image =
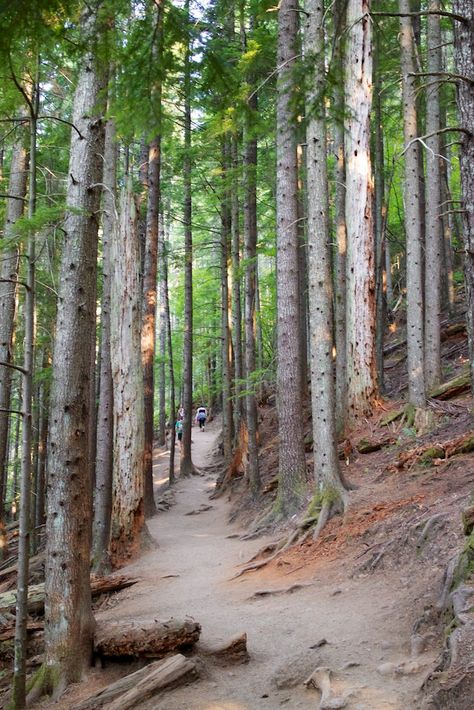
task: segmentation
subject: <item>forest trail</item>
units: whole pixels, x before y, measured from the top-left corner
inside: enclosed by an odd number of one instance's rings
[[[292,572],[264,570],[232,580],[240,564],[246,562],[265,542],[264,538],[247,542],[239,539],[240,528],[228,523],[229,504],[225,498],[209,501],[215,478],[204,473],[218,433],[218,423],[214,423],[203,433],[193,428],[193,460],[203,471],[204,475],[178,481],[174,489],[175,502],[170,511],[158,514],[147,524],[158,545],[120,572],[142,578],[136,586],[119,594],[116,605],[99,613],[100,619],[192,617],[203,626],[198,648],[225,642],[244,631],[248,634],[249,664],[224,667],[205,666],[198,682],[169,692],[161,699],[141,703],[142,710],[161,708],[168,710],[254,710],[279,708],[315,708],[319,706],[319,691],[304,688],[303,682],[316,666],[327,666],[333,671],[334,687],[342,694],[351,691],[346,707],[350,710],[407,710],[421,707],[416,697],[426,666],[433,658],[425,655],[410,662],[410,637],[415,611],[414,599],[420,599],[430,591],[390,570],[378,575],[349,578],[343,559],[322,562],[315,575],[302,569]],[[168,452],[156,452],[155,478],[158,486],[167,479]],[[251,599],[255,591],[287,588],[296,583],[304,585],[294,592]],[[406,674],[395,673],[393,664],[399,664],[406,663]],[[323,640],[327,641],[317,648],[311,648]]]

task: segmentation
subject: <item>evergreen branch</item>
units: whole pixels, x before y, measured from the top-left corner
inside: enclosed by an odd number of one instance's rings
[[[402,13],[398,12],[391,12],[377,11],[369,13],[373,16],[390,17],[417,17],[433,15],[451,18],[451,19],[456,20],[464,24],[468,22],[467,18],[461,15],[447,11],[440,10],[438,11],[432,11],[428,10],[426,11],[422,11]]]
[[[44,119],[59,121],[57,122],[63,123],[73,128],[77,133],[81,139],[85,139],[85,136],[83,136],[75,124],[65,119],[60,118],[56,116],[48,115],[44,115],[46,116],[40,116],[36,119],[39,120],[46,120]]]
[[[25,202],[27,202],[27,199],[22,197],[10,194],[0,193],[0,198],[9,199],[13,199]]]
[[[451,80],[456,81],[460,80],[469,83],[470,85],[474,85],[474,80],[464,75],[456,74],[449,72],[411,72],[407,75],[416,77],[423,76],[435,76],[444,77],[447,82]]]
[[[1,366],[13,369],[18,371],[25,375],[29,374],[27,370],[21,366],[15,365],[11,363],[0,361],[0,366]]]

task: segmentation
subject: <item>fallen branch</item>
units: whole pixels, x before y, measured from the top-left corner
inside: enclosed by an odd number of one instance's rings
[[[259,590],[253,593],[249,599],[256,599],[268,596],[275,595],[291,594],[295,592],[313,585],[310,581],[309,583],[296,583],[288,587],[284,588],[269,589]]]
[[[412,466],[417,463],[426,464],[435,464],[439,461],[443,461],[456,455],[468,453],[474,451],[474,432],[471,431],[457,438],[443,442],[431,443],[423,445],[399,454],[398,459],[395,465],[395,469],[401,470],[408,466]]]
[[[177,654],[166,659],[152,663],[141,669],[118,680],[84,701],[72,706],[71,710],[96,710],[106,705],[109,710],[127,710],[136,706],[158,691],[178,682],[196,677],[196,663],[180,654]]]

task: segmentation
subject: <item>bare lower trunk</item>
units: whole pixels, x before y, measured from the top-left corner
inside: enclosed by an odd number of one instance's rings
[[[222,174],[224,183],[221,201],[221,261],[220,265],[221,275],[221,300],[222,376],[222,424],[224,457],[227,462],[232,454],[232,428],[233,424],[232,415],[231,384],[232,354],[232,345],[229,320],[229,283],[228,278],[229,256],[229,247],[231,236],[231,223],[230,196],[227,184],[230,153],[228,139],[224,137],[224,143],[222,151],[222,161],[223,167]]]
[[[300,504],[305,491],[306,471],[303,432],[300,422],[302,409],[301,386],[301,364],[299,354],[299,326],[297,184],[296,144],[295,125],[292,106],[294,65],[297,45],[297,16],[298,6],[295,0],[281,0],[279,9],[277,64],[278,68],[277,95],[277,310],[277,404],[279,427],[279,483],[277,505],[278,512],[284,516],[292,515]]]
[[[347,326],[346,330],[348,418],[353,421],[359,416],[371,413],[377,394],[375,335],[375,275],[372,208],[373,194],[370,154],[370,127],[369,123],[372,100],[372,72],[370,2],[366,0],[349,0],[347,12],[348,40],[346,52],[346,77],[345,81],[346,115],[345,153],[346,163],[347,285]]]
[[[425,314],[424,328],[425,348],[425,385],[429,390],[439,384],[441,377],[441,352],[440,329],[441,294],[441,274],[442,252],[440,207],[441,199],[441,176],[440,163],[441,143],[439,131],[441,126],[440,117],[440,84],[435,79],[427,89],[426,100],[426,134],[430,137],[426,138],[426,192],[425,219],[426,227],[425,250]],[[435,74],[441,73],[442,68],[440,16],[432,13],[428,18],[428,53],[427,72]],[[428,7],[434,13],[440,10],[440,0],[430,0]]]
[[[163,241],[163,248],[162,273],[163,276],[162,290],[164,301],[164,307],[166,323],[169,372],[170,402],[170,416],[171,434],[169,464],[169,484],[175,483],[175,458],[176,438],[174,429],[174,425],[176,418],[176,400],[175,389],[174,366],[171,320],[168,281],[168,251],[169,245],[168,241]]]
[[[473,170],[474,160],[474,138],[473,134],[474,118],[474,83],[462,80],[457,83],[457,101],[460,124],[463,129],[460,155],[461,173],[462,214],[465,281],[471,379],[474,383],[474,174]],[[453,11],[467,19],[465,23],[455,22],[455,58],[456,72],[465,77],[474,77],[474,4],[469,0],[453,0]]]
[[[377,376],[379,388],[383,392],[384,384],[384,358],[383,353],[385,320],[384,287],[383,279],[384,273],[384,245],[385,241],[384,204],[384,153],[382,120],[381,87],[379,63],[380,49],[380,44],[377,34],[373,66],[374,72],[374,112],[375,116],[374,141],[374,206],[375,216],[374,220],[376,296],[376,346]]]
[[[422,244],[421,240],[419,178],[419,165],[416,140],[417,128],[416,94],[414,52],[414,40],[411,17],[405,15],[410,11],[410,0],[400,0],[399,5],[400,12],[405,14],[400,21],[401,62],[404,124],[405,158],[404,203],[405,216],[406,248],[407,326],[407,335],[409,402],[417,407],[425,407],[424,355],[423,320]]]
[[[158,368],[159,390],[159,411],[158,434],[158,445],[162,447],[166,446],[166,360],[167,338],[167,324],[166,301],[164,273],[165,265],[165,239],[164,216],[162,211],[159,218],[158,264],[159,276],[159,363]],[[172,409],[170,419],[171,427],[173,427],[175,413]]]
[[[143,463],[144,431],[143,377],[140,347],[140,311],[139,252],[137,234],[137,221],[134,197],[129,188],[125,188],[121,198],[119,222],[114,231],[112,243],[112,262],[114,266],[111,287],[111,356],[114,391],[114,476],[112,525],[110,550],[113,561],[122,560],[136,551],[144,523],[144,494]]]
[[[110,562],[108,555],[112,508],[113,439],[113,388],[110,341],[111,333],[111,279],[113,266],[111,258],[111,244],[117,216],[116,193],[117,154],[116,133],[114,119],[107,120],[105,134],[104,165],[103,181],[105,186],[103,201],[102,295],[101,314],[100,387],[98,413],[95,498],[94,504],[92,565],[95,573],[102,573],[108,569]]]
[[[231,192],[232,238],[231,252],[232,272],[232,345],[234,361],[234,401],[233,414],[234,440],[238,435],[243,412],[243,403],[241,395],[243,372],[242,345],[242,319],[241,296],[240,251],[241,241],[239,210],[239,186],[238,171],[239,167],[238,146],[238,138],[233,136],[231,145],[233,178]]]
[[[72,131],[67,197],[68,210],[63,226],[65,234],[61,268],[51,398],[50,435],[48,445],[47,525],[45,631],[45,667],[37,682],[44,687],[52,684],[57,695],[68,683],[79,680],[90,659],[93,628],[89,574],[91,538],[91,481],[89,455],[88,426],[90,414],[90,373],[92,334],[95,330],[98,217],[103,159],[103,131],[101,119],[101,85],[94,52],[97,34],[97,17],[98,3],[94,2],[85,10],[81,23],[83,38],[89,38],[89,50],[84,57],[76,88],[72,120],[76,129]]]

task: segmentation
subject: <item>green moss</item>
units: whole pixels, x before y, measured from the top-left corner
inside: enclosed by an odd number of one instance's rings
[[[468,536],[464,547],[461,553],[458,563],[454,572],[452,589],[456,589],[460,584],[474,577],[474,532],[473,530],[469,536]]]
[[[405,409],[403,408],[396,410],[387,414],[380,422],[381,426],[387,426],[398,419],[403,416]]]
[[[433,459],[440,458],[444,458],[444,450],[439,447],[434,446],[429,448],[420,456],[419,461],[420,465],[432,464]]]

